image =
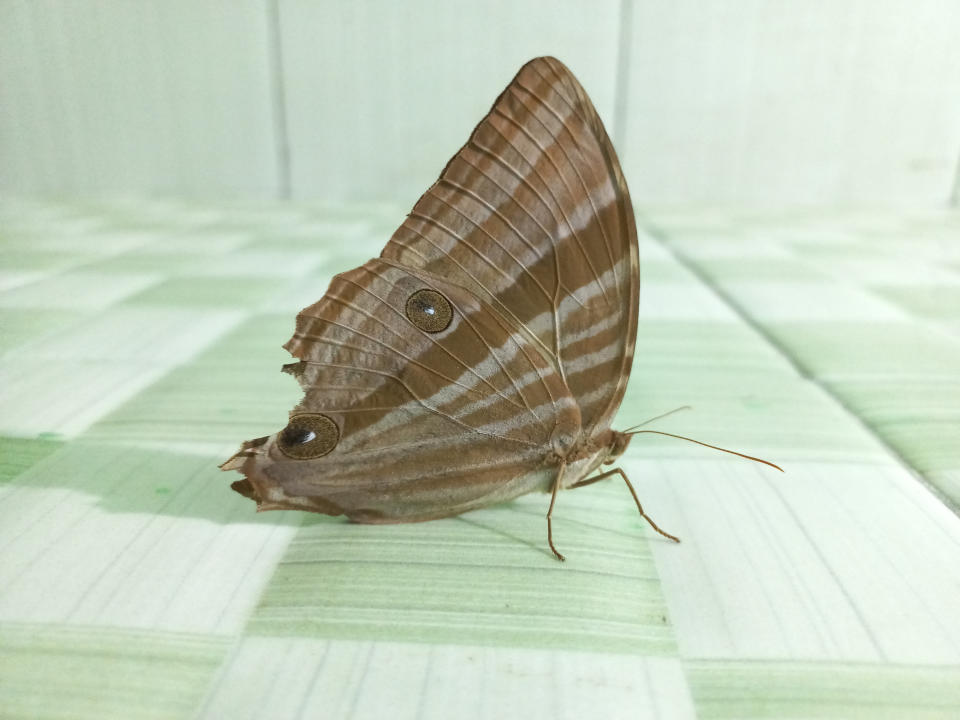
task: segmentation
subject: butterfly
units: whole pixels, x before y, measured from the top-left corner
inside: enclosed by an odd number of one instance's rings
[[[246,477],[231,486],[256,502],[259,510],[292,509],[339,515],[360,523],[402,523],[449,517],[542,490],[551,494],[546,517],[549,548],[563,561],[553,542],[552,515],[558,491],[577,488],[618,473],[626,482],[640,512],[657,531],[670,538],[645,513],[625,473],[619,467],[591,477],[597,469],[617,461],[637,431],[620,432],[610,427],[628,383],[637,333],[639,276],[637,231],[629,192],[615,150],[591,101],[572,73],[558,59],[542,57],[526,62],[375,259],[334,277],[324,297],[298,314],[293,336],[284,346],[298,361],[282,368],[296,378],[306,394],[278,433],[246,442],[221,468],[241,471]]]

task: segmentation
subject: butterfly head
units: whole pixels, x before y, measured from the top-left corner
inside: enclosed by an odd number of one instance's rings
[[[605,464],[613,464],[624,452],[632,439],[632,435],[610,429],[611,436],[609,443],[609,453],[607,457],[603,462]]]

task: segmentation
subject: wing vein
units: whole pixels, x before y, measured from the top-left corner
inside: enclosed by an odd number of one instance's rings
[[[478,374],[471,364],[465,362],[431,336],[425,334],[427,340],[483,383],[494,393],[516,407],[520,408],[521,406],[503,393],[485,378]],[[344,280],[354,285],[366,293],[374,297],[386,307],[396,314],[404,322],[408,322],[405,315],[391,305],[378,295],[362,285],[344,276]],[[364,266],[365,270],[378,277],[383,277]]]
[[[423,369],[443,379],[447,382],[462,388],[483,398],[485,394],[471,387],[464,385],[455,379],[449,377],[437,370],[376,339],[357,330],[323,318],[316,318],[333,325],[337,326],[359,335],[388,349],[406,360],[410,363]],[[378,357],[387,357],[387,356],[334,340],[323,336],[310,333],[299,334],[299,336],[311,339],[315,342],[342,347]],[[303,362],[312,365],[329,365],[324,361],[318,361],[304,360]],[[513,403],[519,408],[519,404]]]
[[[519,259],[502,243],[498,240],[485,228],[464,212],[445,199],[433,193],[433,188],[429,191],[434,198],[448,207],[452,211],[457,213],[467,221],[471,223],[476,229],[484,234],[497,246],[514,261],[521,271],[529,277],[541,292],[545,298],[549,298],[549,294],[536,277],[530,271],[523,262]],[[508,275],[514,283],[516,279]],[[538,253],[538,258],[541,257]]]
[[[610,304],[610,299],[597,271],[576,228],[569,218],[562,204],[558,199],[551,186],[544,178],[537,166],[504,134],[495,128],[500,135],[529,165],[539,180],[543,183],[560,213],[574,240],[588,266],[599,289],[606,303]],[[547,151],[531,132],[513,118],[494,107],[494,112],[515,127],[533,143],[552,166],[569,194],[573,195],[561,171]]]
[[[536,420],[543,427],[545,427],[542,420],[530,405],[522,390],[517,384],[515,379],[510,373],[505,366],[494,349],[482,334],[481,334],[470,320],[468,314],[464,312],[460,307],[454,304],[463,319],[480,339],[487,348],[489,354],[495,361],[514,388],[517,395],[522,401],[527,410]],[[508,337],[513,338],[508,333]]]
[[[316,363],[331,367],[335,367],[374,374],[388,378],[400,384],[415,401],[428,411],[434,413],[459,426],[463,427],[472,432],[505,441],[536,447],[536,443],[484,431],[470,425],[427,403],[420,397],[399,377],[391,373],[368,368],[359,368],[354,366],[329,363]]]
[[[410,213],[409,217],[417,219],[427,225],[435,227],[456,240],[460,244],[465,246],[508,281],[512,283],[516,280],[481,251],[469,242],[465,242],[464,238],[451,229],[434,219],[414,211]],[[434,245],[441,252],[450,257],[450,252],[440,247]],[[482,286],[484,284],[475,276],[470,274],[471,279]]]
[[[561,151],[576,174],[583,190],[590,203],[596,222],[600,229],[614,276],[614,284],[619,298],[621,290],[611,243],[591,193],[583,177],[577,164],[573,162],[563,143],[558,143]],[[552,105],[518,80],[516,86],[526,92],[552,114],[567,134],[574,145],[579,148],[580,144],[570,129],[566,121]],[[558,96],[566,103],[572,114],[576,114],[576,106],[572,103],[562,93],[557,92]],[[543,128],[550,132],[544,123],[537,118]],[[547,79],[535,69],[542,79]]]

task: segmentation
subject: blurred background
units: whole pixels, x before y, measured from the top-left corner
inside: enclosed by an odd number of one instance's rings
[[[412,206],[523,62],[539,54],[553,54],[568,64],[588,91],[614,139],[637,204],[822,205],[857,204],[935,207],[957,202],[960,153],[960,4],[947,0],[709,0],[493,1],[469,3],[430,0],[330,2],[307,0],[170,0],[165,2],[2,0],[0,4],[0,189],[5,193],[79,196],[128,194],[195,198],[386,202]]]

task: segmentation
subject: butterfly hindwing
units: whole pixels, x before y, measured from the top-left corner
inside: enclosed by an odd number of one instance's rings
[[[511,498],[549,480],[543,472],[543,449],[564,435],[570,444],[580,430],[576,406],[555,370],[535,349],[470,292],[435,277],[375,259],[360,267],[335,277],[323,299],[298,314],[296,331],[285,347],[301,361],[287,367],[298,379],[306,394],[291,416],[322,415],[336,424],[339,439],[330,452],[314,459],[288,458],[276,442],[268,442],[262,453],[244,460],[253,464],[247,477],[265,477],[257,493],[262,505],[316,509],[370,522],[422,519],[460,513],[474,506]],[[421,291],[438,292],[451,308],[449,325],[432,333],[418,328],[408,315],[409,300]]]

